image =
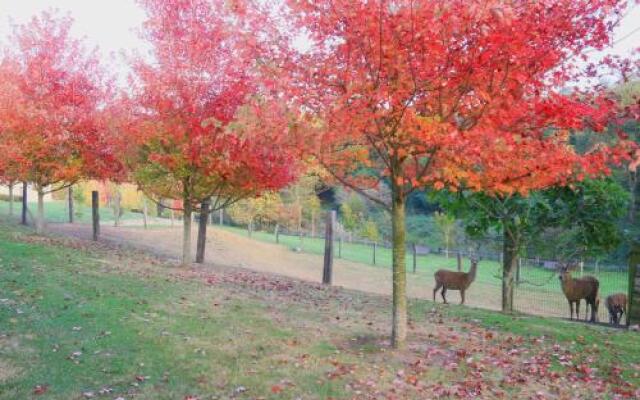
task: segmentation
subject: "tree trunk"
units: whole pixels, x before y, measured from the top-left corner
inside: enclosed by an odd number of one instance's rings
[[[93,239],[94,241],[98,241],[100,232],[100,228],[99,205],[99,191],[92,191],[91,196],[92,217]]]
[[[394,193],[392,209],[392,230],[393,252],[392,274],[393,278],[393,287],[392,332],[391,343],[394,348],[402,348],[405,344],[407,332],[407,312],[405,250],[405,200]]]
[[[147,229],[148,227],[148,207],[146,198],[143,194],[142,200],[143,210],[143,223],[144,229]]]
[[[629,274],[628,297],[629,307],[626,318],[627,326],[634,324],[640,324],[640,242],[634,242],[632,244],[629,256]]]
[[[22,185],[22,201],[21,224],[26,226],[27,224],[27,218],[28,204],[27,205],[28,198],[27,200],[28,194],[28,187],[27,182],[23,182]]]
[[[118,188],[115,189],[115,194],[112,200],[114,203],[112,207],[113,207],[114,217],[114,226],[116,227],[120,226],[121,201],[121,196],[120,192]]]
[[[14,212],[13,208],[14,204],[14,184],[12,183],[8,185],[9,193],[9,216],[12,217],[13,217]]]
[[[248,233],[248,237],[252,237],[253,224],[253,220],[251,219],[250,219],[247,226]]]
[[[73,187],[70,185],[68,188],[68,203],[69,219],[69,223],[74,223],[74,208],[73,191]]]
[[[197,246],[196,259],[196,263],[204,263],[206,243],[207,225],[208,225],[209,215],[210,200],[206,200],[201,203],[201,209],[199,222],[198,229]]]
[[[40,235],[44,232],[44,227],[45,223],[44,218],[44,195],[45,197],[44,189],[38,185],[37,190],[37,205],[36,228],[36,233]]]
[[[634,223],[636,219],[637,195],[638,175],[636,171],[629,171],[629,180],[630,198],[628,216],[628,220],[630,224]]]
[[[511,233],[507,223],[503,223],[504,238],[503,241],[503,266],[502,289],[502,312],[509,313],[513,312],[514,284],[514,277],[517,266],[518,243],[515,237],[514,238],[515,233]]]
[[[183,240],[182,265],[188,265],[192,262],[191,247],[191,235],[192,207],[190,202],[185,199],[183,203],[184,207],[183,224]]]

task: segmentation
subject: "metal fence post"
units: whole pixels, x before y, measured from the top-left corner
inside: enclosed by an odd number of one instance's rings
[[[373,257],[372,262],[373,260],[373,265],[376,265],[376,249],[377,245],[375,241],[373,243],[372,249],[373,247]]]
[[[413,263],[413,271],[414,275],[416,273],[417,265],[417,255],[416,244],[414,243],[412,243],[412,247]]]

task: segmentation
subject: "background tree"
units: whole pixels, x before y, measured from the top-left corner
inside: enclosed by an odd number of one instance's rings
[[[38,195],[38,208],[36,220],[36,232],[41,233],[44,227],[44,195],[65,188],[83,177],[105,177],[121,169],[113,153],[113,147],[105,133],[99,110],[106,100],[108,86],[96,55],[96,51],[87,51],[81,41],[72,38],[69,33],[72,23],[71,18],[58,16],[48,11],[34,17],[26,24],[14,26],[14,33],[8,40],[12,45],[7,51],[10,62],[11,101],[4,107],[2,116],[3,124],[2,140],[4,146],[12,149],[4,161],[5,166],[19,175],[21,180],[32,182]]]
[[[359,235],[363,238],[375,243],[380,240],[380,234],[376,222],[371,219],[367,219],[362,225],[359,230]]]
[[[494,193],[526,192],[532,187],[545,187],[543,164],[517,165],[518,156],[502,153],[513,165],[535,172],[537,179],[517,179],[516,171],[505,169],[502,174],[514,173],[508,183],[500,178],[500,185],[485,185],[492,182],[490,171],[481,164],[490,159],[497,141],[514,148],[530,148],[545,154],[556,144],[552,141],[539,142],[549,126],[563,128],[575,125],[577,114],[586,110],[554,92],[570,78],[567,69],[569,59],[581,55],[586,48],[604,46],[623,5],[614,1],[568,0],[557,2],[498,2],[450,0],[369,2],[348,0],[305,1],[289,0],[291,15],[287,18],[310,42],[310,49],[292,54],[286,70],[293,71],[294,78],[282,80],[291,85],[290,93],[313,117],[317,140],[314,150],[320,162],[337,181],[358,191],[390,212],[392,216],[393,276],[392,345],[402,347],[406,337],[405,204],[411,193],[417,189],[464,185],[490,187]],[[377,188],[381,182],[390,187],[390,200],[386,201],[368,193],[366,189]]]
[[[133,64],[131,107],[136,114],[126,130],[135,140],[128,154],[128,163],[131,167],[133,179],[148,196],[154,199],[181,199],[184,216],[182,263],[191,263],[191,214],[203,201],[213,198],[210,210],[224,208],[242,199],[285,186],[295,177],[297,163],[289,143],[292,131],[286,110],[281,104],[270,102],[258,96],[259,82],[255,73],[259,54],[253,23],[237,13],[244,10],[242,2],[196,0],[187,2],[181,1],[139,0],[147,13],[142,35],[152,46],[152,63],[138,57]],[[204,237],[200,248],[204,251]]]
[[[452,245],[454,245],[456,226],[456,218],[452,215],[442,212],[436,211],[434,214],[434,220],[442,237],[442,241],[445,247],[445,252],[447,259],[449,256],[449,251]]]
[[[526,197],[519,194],[493,196],[478,192],[466,191],[440,195],[442,206],[463,220],[468,234],[474,238],[481,238],[491,232],[502,233],[503,263],[502,311],[513,312],[514,280],[518,257],[525,246],[551,228],[561,228],[568,233],[562,243],[556,244],[565,252],[559,256],[565,261],[588,256],[597,256],[613,249],[619,244],[622,239],[619,220],[625,215],[628,197],[621,185],[610,179],[588,180],[567,186],[557,187],[531,193]],[[554,240],[558,240],[558,236],[554,236]]]
[[[226,210],[235,223],[245,224],[247,227],[248,234],[250,237],[256,224],[262,227],[266,227],[276,223],[282,208],[282,201],[279,193],[264,193],[259,197],[242,200],[234,204]]]

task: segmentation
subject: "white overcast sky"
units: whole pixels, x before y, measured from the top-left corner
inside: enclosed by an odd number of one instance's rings
[[[98,45],[105,56],[118,53],[122,50],[132,50],[136,49],[144,51],[145,45],[139,38],[135,30],[139,28],[144,18],[144,12],[139,8],[134,0],[0,0],[0,42],[5,42],[7,36],[10,32],[10,20],[20,23],[26,22],[33,15],[48,9],[58,9],[64,13],[69,12],[75,20],[72,32],[77,37],[86,37],[87,43],[91,46]],[[627,55],[635,48],[640,47],[640,6],[635,6],[627,14],[624,20],[615,33],[615,38],[617,42],[611,50],[614,54]],[[597,53],[593,53],[594,58],[598,57]]]

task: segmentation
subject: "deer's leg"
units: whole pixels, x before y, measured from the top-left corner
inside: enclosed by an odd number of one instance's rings
[[[437,291],[443,286],[439,283],[437,283],[433,291],[433,300],[435,303],[436,299],[436,297]]]
[[[580,311],[580,306],[581,300],[578,300],[576,303],[576,320],[578,320],[580,319],[579,315]]]
[[[465,290],[463,289],[460,291],[461,295],[461,304],[464,304],[465,302]]]
[[[570,309],[570,320],[573,320],[573,302],[570,300],[568,300],[568,302]]]
[[[441,293],[442,299],[443,297],[444,304],[448,304],[445,295],[446,297],[446,291],[447,291],[446,287],[443,286]]]

